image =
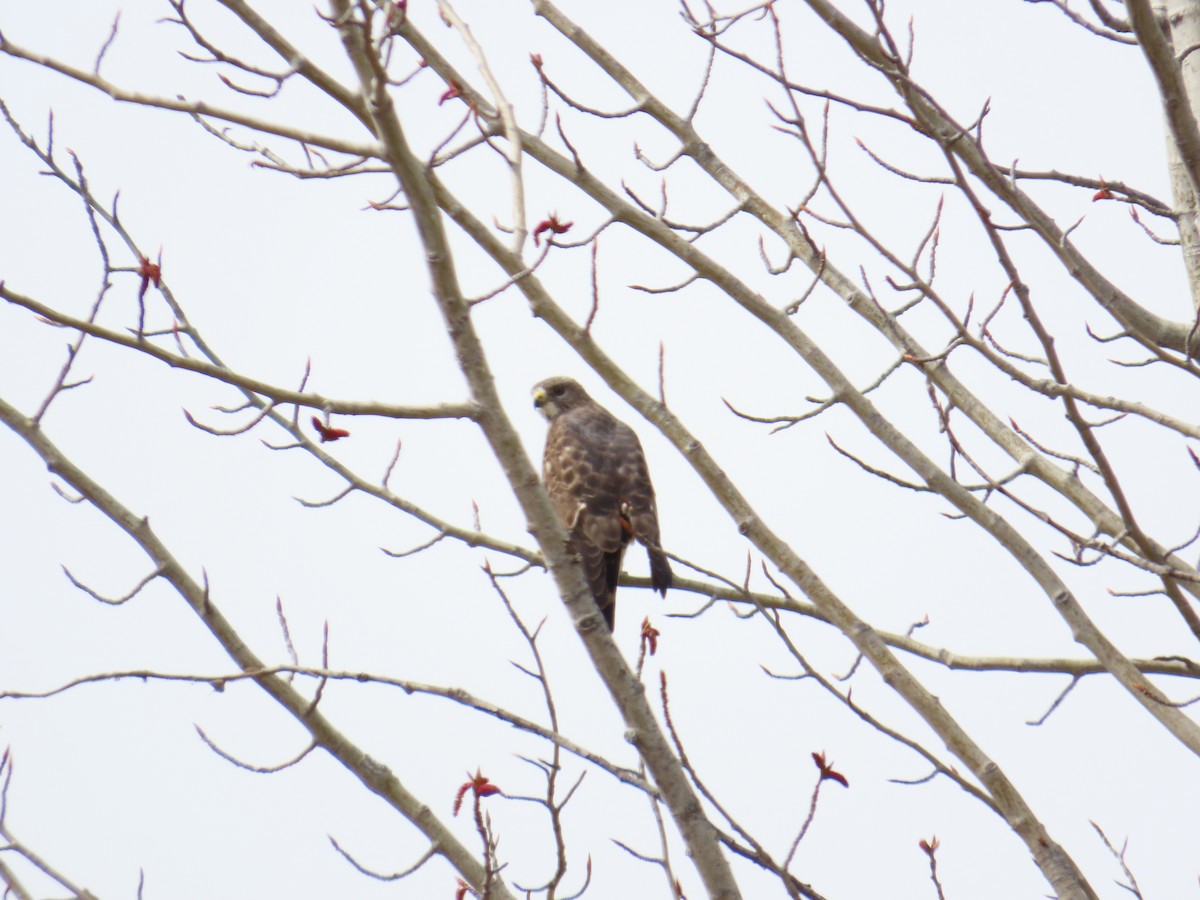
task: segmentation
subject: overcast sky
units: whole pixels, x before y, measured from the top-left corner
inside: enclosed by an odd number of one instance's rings
[[[99,341],[88,341],[74,371],[93,382],[56,398],[43,427],[64,453],[152,526],[262,658],[288,661],[275,610],[280,598],[301,663],[318,666],[327,622],[331,667],[465,688],[525,716],[546,719],[527,650],[480,568],[519,569],[514,559],[446,542],[400,561],[387,556],[433,538],[430,528],[366,495],[314,510],[344,484],[305,452],[267,449],[290,438],[269,424],[237,437],[214,438],[189,426],[182,409],[214,428],[248,422],[212,409],[241,402],[235,390]],[[430,292],[422,250],[404,212],[370,210],[395,190],[389,175],[306,181],[264,170],[183,115],[119,104],[58,74],[0,55],[0,99],[44,147],[50,110],[60,165],[77,155],[97,196],[119,196],[120,219],[153,257],[192,322],[231,367],[273,384],[295,388],[311,361],[310,389],[331,397],[411,404],[462,401],[466,390]],[[442,861],[391,885],[360,876],[328,845],[328,834],[371,869],[396,872],[416,862],[427,844],[414,829],[321,752],[277,775],[250,774],[221,759],[196,736],[197,725],[223,750],[256,766],[276,765],[304,749],[304,732],[256,687],[126,682],[79,687],[49,700],[0,700],[0,744],[14,754],[6,825],[49,863],[102,898],[134,897],[142,870],[146,897],[453,897],[454,875]],[[1008,556],[940,499],[872,479],[832,449],[825,436],[905,479],[911,475],[843,408],[777,434],[732,416],[722,401],[759,416],[799,414],[827,390],[812,370],[708,284],[661,296],[630,289],[679,283],[687,269],[628,229],[608,229],[598,248],[601,299],[593,336],[647,391],[656,392],[662,342],[667,401],[771,524],[857,613],[876,627],[899,632],[929,615],[921,639],[963,654],[1042,657],[1083,655],[1049,601]],[[1043,896],[1049,888],[1003,821],[945,779],[915,788],[891,782],[929,774],[919,756],[870,729],[810,682],[772,680],[798,667],[761,619],[740,619],[723,603],[694,619],[701,595],[622,590],[615,639],[632,661],[645,614],[664,634],[647,682],[668,671],[674,720],[705,782],[780,858],[806,815],[815,772],[808,754],[825,750],[852,787],[828,784],[793,870],[829,898],[934,897],[918,841],[938,835],[946,896],[982,900]],[[960,673],[905,658],[1011,779],[1104,896],[1123,896],[1120,871],[1088,821],[1123,843],[1147,899],[1196,893],[1195,758],[1110,682],[1087,679],[1041,727],[1030,727],[1067,684],[1067,677]],[[1049,7],[1012,1],[912,2],[887,5],[894,28],[914,16],[916,74],[962,122],[991,102],[985,132],[994,160],[1122,180],[1169,201],[1159,107],[1140,51],[1088,37]],[[84,674],[134,669],[201,674],[232,672],[234,666],[179,597],[160,581],[115,609],[73,588],[61,568],[108,597],[127,593],[153,566],[94,507],[64,503],[43,463],[17,435],[0,432],[0,691],[47,689]],[[671,444],[612,393],[509,289],[474,314],[507,411],[537,463],[546,429],[528,399],[531,384],[568,373],[641,434],[658,494],[665,548],[740,584],[750,547]],[[124,88],[223,104],[365,143],[362,127],[328,102],[291,84],[271,103],[230,94],[212,68],[179,57],[194,50],[165,2],[0,3],[4,39],[89,70],[119,8],[120,26],[102,73]],[[367,684],[332,684],[321,705],[333,722],[448,821],[456,788],[477,767],[510,794],[538,794],[542,778],[521,756],[545,758],[547,745],[452,703]],[[534,547],[509,485],[472,424],[353,418],[331,455],[377,483],[401,441],[392,490],[446,520],[502,539]],[[103,271],[83,207],[7,129],[0,131],[0,277],[9,288],[73,315],[87,315]],[[719,61],[696,127],[724,161],[780,208],[799,202],[812,170],[798,143],[771,129],[770,87],[733,61]],[[883,174],[854,144],[861,139],[894,164],[929,172],[939,161],[902,128],[834,109],[830,125],[831,172],[881,237],[910,253],[929,226],[940,192]],[[629,100],[518,0],[458,2],[524,127],[536,129],[542,100],[530,53],[586,104],[617,110]],[[572,878],[579,885],[590,853],[594,897],[668,896],[662,878],[609,840],[655,854],[657,836],[643,795],[590,768],[566,816]],[[623,766],[637,765],[619,717],[583,654],[547,576],[539,569],[504,583],[526,624],[546,621],[540,641],[566,735]],[[685,111],[700,84],[706,52],[671,3],[563,2],[561,7],[674,108]],[[1121,204],[1092,203],[1090,192],[1048,187],[1039,196],[1063,226],[1087,216],[1072,238],[1141,303],[1174,320],[1192,315],[1176,250],[1149,242]],[[1194,416],[1194,394],[1156,370],[1113,369],[1082,329],[1115,330],[1031,237],[1013,236],[1041,310],[1088,386]],[[1103,433],[1147,528],[1170,546],[1195,530],[1195,472],[1181,446],[1136,423]],[[1090,614],[1129,656],[1194,654],[1166,602],[1110,596],[1148,583],[1115,565],[1082,570],[1054,561]],[[568,134],[594,173],[657,204],[661,181],[633,153],[665,160],[675,144],[645,117],[600,121],[566,113]],[[0,397],[31,414],[54,382],[72,335],[0,305]],[[890,107],[895,95],[809,14],[782,3],[792,78]],[[878,376],[896,354],[830,291],[818,289],[796,319],[859,385]],[[994,305],[1006,283],[962,206],[948,203],[938,270],[946,296]],[[553,847],[542,815],[527,802],[489,798],[510,885],[545,881]],[[746,219],[699,243],[777,305],[804,292],[808,271],[772,278],[758,260],[761,227]],[[437,148],[464,113],[431,71],[395,93],[410,140],[421,156]],[[1022,397],[1007,380],[963,358],[961,374],[1006,418],[1068,447],[1073,437],[1058,405]],[[509,187],[500,157],[479,150],[441,174],[482,220],[509,220]],[[941,465],[949,456],[919,375],[906,369],[873,397]],[[530,160],[524,166],[530,224],[556,212],[581,238],[604,221],[598,206]],[[253,4],[336,78],[353,79],[337,37],[308,4]],[[582,322],[593,304],[589,252],[556,248],[538,272],[559,303]],[[856,703],[949,759],[930,731],[865,664],[851,682]],[[670,219],[705,222],[729,210],[730,199],[685,161],[669,174]],[[846,674],[856,659],[852,645],[828,625],[795,617],[790,637],[824,675]],[[886,290],[887,268],[854,237],[827,227],[819,236],[841,271]],[[277,62],[223,11],[195,1],[191,11],[220,44],[271,67]],[[427,0],[409,0],[413,20],[479,84],[473,61]],[[98,320],[115,329],[135,326],[139,278],[118,272]],[[505,277],[457,232],[459,274],[468,295],[485,294]],[[1069,547],[1010,506],[998,505],[1049,552]],[[1036,348],[1011,308],[995,326],[1027,353]],[[933,348],[948,330],[920,309],[910,323]],[[747,898],[778,890],[751,869],[738,868]],[[148,327],[170,327],[169,309],[149,290]],[[746,47],[772,61],[767,30],[746,28]],[[233,131],[301,163],[296,145]],[[697,875],[678,857],[687,896],[702,896]],[[119,240],[109,242],[116,267],[137,264]],[[21,866],[36,895],[63,894]],[[750,585],[771,591],[753,552]],[[474,848],[473,824],[459,817],[457,835]],[[645,554],[633,552],[626,569],[645,575]],[[571,758],[567,783],[586,768]],[[786,250],[765,238],[775,263]]]

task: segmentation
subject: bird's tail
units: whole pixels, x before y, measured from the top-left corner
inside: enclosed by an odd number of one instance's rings
[[[648,549],[649,556],[652,588],[664,596],[673,583],[673,575],[666,555],[659,549]]]

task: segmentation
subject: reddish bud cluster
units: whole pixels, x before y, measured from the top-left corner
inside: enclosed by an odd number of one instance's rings
[[[536,247],[540,244],[540,236],[546,232],[550,232],[554,235],[564,234],[570,230],[574,223],[572,221],[564,222],[558,218],[557,213],[554,213],[549,216],[538,223],[533,230],[533,238]]]
[[[157,289],[161,286],[161,263],[153,263],[145,256],[140,257],[138,272],[141,277],[141,281],[138,296],[140,301],[143,297],[151,281]]]
[[[831,780],[841,784],[845,787],[849,787],[848,781],[845,776],[835,770],[831,761],[827,763],[824,752],[813,752],[812,757],[820,773],[820,780]]]
[[[499,793],[501,789],[495,785],[478,770],[473,777],[468,772],[468,780],[458,787],[453,807],[453,815],[458,816],[464,797],[468,791],[473,792],[477,798],[481,798]]]
[[[323,423],[319,417],[313,415],[312,423],[319,435],[321,443],[333,442],[350,435],[348,430],[333,427]]]
[[[661,633],[651,625],[650,619],[647,616],[643,621],[641,628],[641,640],[643,644],[647,649],[650,656],[654,656],[656,654],[658,639]]]

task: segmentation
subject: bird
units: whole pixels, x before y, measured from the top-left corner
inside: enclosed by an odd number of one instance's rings
[[[543,459],[543,482],[559,518],[569,535],[568,549],[580,559],[589,587],[611,633],[615,625],[615,594],[625,550],[633,538],[646,547],[649,558],[652,588],[664,597],[673,580],[672,571],[661,545],[655,494],[641,444],[634,431],[593,400],[576,380],[558,375],[539,382],[532,390],[534,405],[549,423]]]

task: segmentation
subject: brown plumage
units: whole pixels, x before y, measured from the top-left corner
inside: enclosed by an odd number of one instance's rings
[[[550,423],[544,452],[543,475],[547,491],[570,537],[569,549],[580,557],[591,591],[611,631],[615,621],[615,595],[624,550],[634,537],[648,548],[652,588],[664,596],[673,581],[670,566],[661,548],[655,496],[641,445],[634,431],[595,402],[576,381],[565,377],[552,377],[539,383],[533,388],[534,404]]]

